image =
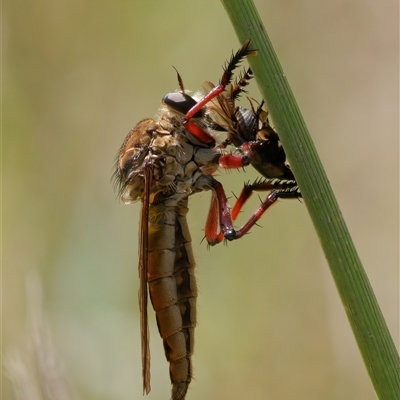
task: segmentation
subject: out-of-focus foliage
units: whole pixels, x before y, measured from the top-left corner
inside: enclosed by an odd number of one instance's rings
[[[56,361],[76,398],[124,400],[141,397],[141,375],[137,294],[137,245],[139,205],[124,206],[116,200],[110,182],[114,157],[130,127],[143,118],[155,114],[162,96],[177,87],[173,64],[181,73],[186,87],[197,91],[204,80],[218,81],[223,62],[239,44],[219,2],[71,1],[15,1],[3,1],[2,31],[3,55],[2,73],[3,123],[3,356],[25,348],[28,336],[25,280],[30,270],[38,271],[43,282],[43,307],[48,319]],[[192,384],[187,398],[250,399],[375,399],[374,394],[304,205],[298,202],[281,201],[261,220],[262,228],[256,228],[242,240],[208,250],[201,240],[210,195],[206,193],[192,197],[189,217],[197,261],[200,292],[194,363],[196,380]],[[389,1],[375,4],[355,1],[321,2],[312,1],[260,3],[258,7],[316,144],[373,287],[394,337],[398,337],[398,112],[397,5]],[[151,321],[152,353],[152,388],[148,399],[169,398],[168,368],[154,321]],[[248,168],[245,172],[219,173],[219,178],[229,190],[239,193],[242,183],[258,176]],[[3,379],[3,399],[15,399],[9,379]],[[256,197],[243,212],[248,215],[257,204]],[[259,98],[254,84],[249,95]]]

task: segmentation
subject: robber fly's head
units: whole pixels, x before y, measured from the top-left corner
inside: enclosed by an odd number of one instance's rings
[[[167,94],[163,97],[162,102],[170,111],[179,115],[183,117],[187,114],[189,110],[195,106],[197,102],[194,98],[187,94],[183,92],[172,92]],[[200,109],[197,113],[194,114],[193,118],[200,118],[204,117],[205,113],[204,109]]]
[[[196,100],[185,92],[183,81],[177,69],[173,67],[177,74],[177,78],[180,90],[173,92],[167,94],[163,97],[162,102],[168,109],[170,111],[184,117],[189,111],[192,108],[197,104]],[[200,118],[204,117],[205,111],[202,109],[195,113],[192,118]]]

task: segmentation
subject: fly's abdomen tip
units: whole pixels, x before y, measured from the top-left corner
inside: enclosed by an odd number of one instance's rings
[[[173,383],[172,390],[172,395],[171,400],[184,400],[186,396],[187,391],[189,384],[189,382],[183,381],[185,382],[181,382]]]

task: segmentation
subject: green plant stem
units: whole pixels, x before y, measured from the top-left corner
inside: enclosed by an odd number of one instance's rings
[[[319,237],[347,315],[373,385],[379,399],[392,400],[400,398],[400,359],[376,299],[355,248],[311,138],[275,52],[253,2],[249,0],[221,0],[225,8],[241,43],[251,38],[253,48],[258,49],[258,57],[248,57],[250,65],[254,73],[262,95],[266,102],[293,170]]]

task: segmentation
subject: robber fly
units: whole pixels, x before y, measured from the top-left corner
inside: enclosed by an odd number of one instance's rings
[[[139,299],[140,308],[143,391],[147,394],[150,390],[150,368],[149,335],[147,310],[148,292],[155,312],[159,333],[163,340],[165,354],[170,366],[170,377],[172,385],[172,400],[184,400],[192,376],[192,366],[191,357],[193,353],[197,290],[194,272],[195,265],[186,215],[188,211],[188,196],[208,189],[213,194],[204,234],[209,244],[213,245],[225,238],[229,240],[240,238],[256,223],[253,217],[239,230],[234,229],[230,208],[222,184],[212,176],[218,168],[223,149],[217,145],[210,129],[210,125],[215,125],[208,113],[208,105],[230,85],[234,69],[246,56],[255,55],[256,51],[250,49],[250,41],[246,41],[226,64],[219,84],[212,88],[201,98],[197,100],[186,93],[181,79],[178,73],[180,91],[169,93],[163,98],[161,107],[156,118],[143,119],[129,132],[118,153],[114,175],[115,182],[122,200],[126,205],[138,201],[142,202],[139,242],[139,276],[140,280]]]
[[[227,132],[227,138],[224,143],[224,147],[231,145],[235,147],[235,153],[225,154],[219,158],[220,167],[227,169],[244,167],[251,164],[263,177],[258,179],[252,183],[246,183],[232,210],[231,217],[235,220],[244,204],[254,191],[269,191],[270,193],[265,201],[261,204],[260,209],[254,213],[253,218],[258,219],[260,214],[280,198],[302,198],[301,194],[294,176],[287,161],[285,152],[278,135],[269,123],[268,112],[263,109],[264,101],[255,106],[255,101],[249,98],[250,108],[238,107],[235,103],[242,93],[246,93],[245,87],[249,84],[249,80],[253,78],[252,70],[248,67],[234,83],[227,85],[222,93],[212,99],[208,105],[208,115],[215,125],[215,129]],[[215,87],[210,81],[203,84],[207,90],[211,90]]]

